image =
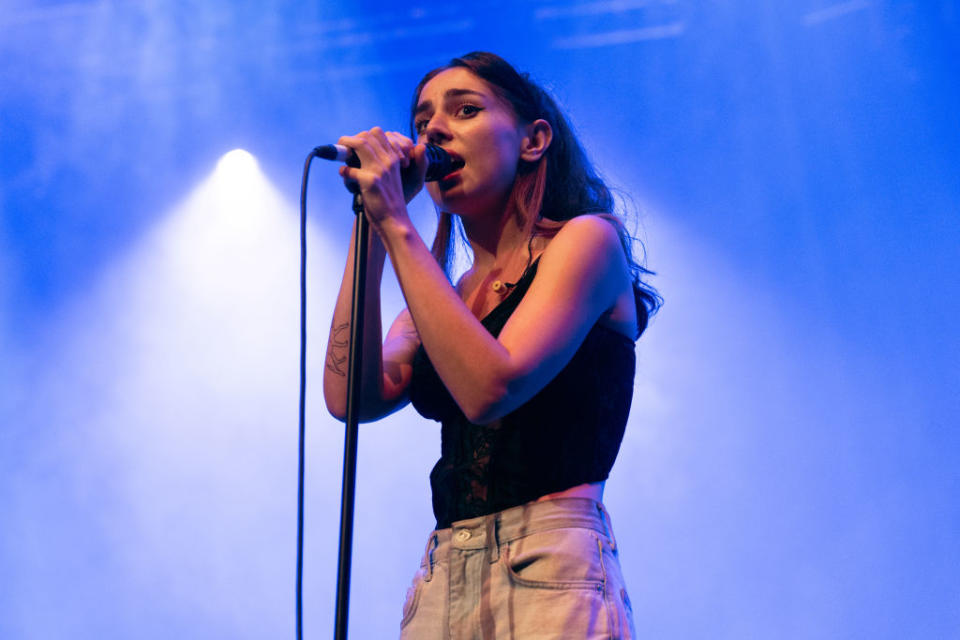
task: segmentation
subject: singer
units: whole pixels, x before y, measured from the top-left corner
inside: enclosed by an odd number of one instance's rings
[[[495,54],[474,51],[426,74],[414,91],[410,137],[376,128],[338,140],[357,154],[361,167],[340,167],[344,180],[359,186],[371,227],[362,372],[362,420],[376,420],[411,402],[422,416],[441,422],[441,455],[430,475],[436,528],[430,535],[402,612],[401,638],[634,638],[633,620],[610,518],[602,503],[603,488],[620,447],[630,407],[635,369],[635,343],[660,305],[660,295],[641,279],[652,273],[639,264],[610,190],[597,174],[552,96]],[[346,411],[346,375],[353,265],[351,251],[333,316],[324,377],[325,400],[330,413],[342,420]],[[438,231],[429,249],[412,225],[405,207],[425,183],[425,142],[441,147],[452,157],[451,172],[426,187],[439,215]],[[391,260],[407,303],[381,342],[379,287],[386,256]],[[460,227],[473,254],[471,267],[452,285],[449,277]]]

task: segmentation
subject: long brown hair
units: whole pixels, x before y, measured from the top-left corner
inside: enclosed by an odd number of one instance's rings
[[[638,245],[643,256],[643,243],[629,234],[624,223],[625,214],[616,214],[617,203],[610,189],[597,173],[567,120],[552,97],[546,91],[499,56],[488,52],[473,52],[451,60],[448,64],[431,71],[422,78],[414,91],[410,123],[411,137],[415,137],[414,114],[423,88],[435,75],[452,68],[466,68],[491,86],[499,98],[511,105],[520,123],[530,123],[538,119],[546,120],[553,129],[553,140],[545,153],[534,163],[521,160],[510,196],[509,205],[515,214],[524,219],[534,218],[534,234],[552,236],[568,220],[583,214],[597,214],[609,220],[616,228],[631,271],[638,313],[638,338],[661,305],[662,299],[656,290],[644,281],[642,277],[654,274],[635,258],[634,245]],[[433,254],[449,277],[453,261],[457,226],[451,213],[439,211],[438,229],[432,245]]]

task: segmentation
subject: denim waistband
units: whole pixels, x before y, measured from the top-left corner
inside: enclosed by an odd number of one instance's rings
[[[603,504],[590,498],[571,497],[532,502],[491,514],[454,522],[451,527],[434,531],[429,537],[422,562],[430,576],[436,560],[435,551],[442,546],[460,550],[488,550],[491,562],[495,562],[499,556],[499,546],[534,533],[565,528],[587,528],[604,535],[612,549],[617,548],[608,513]]]

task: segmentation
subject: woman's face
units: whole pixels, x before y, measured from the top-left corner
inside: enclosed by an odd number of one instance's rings
[[[468,217],[503,211],[515,178],[525,131],[518,123],[511,107],[498,98],[488,83],[465,68],[452,68],[441,72],[426,83],[420,94],[414,116],[418,142],[436,144],[464,163],[463,167],[454,171],[444,179],[427,185],[430,195],[442,210]]]

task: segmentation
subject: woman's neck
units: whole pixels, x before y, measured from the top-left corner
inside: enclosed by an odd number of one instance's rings
[[[532,222],[518,220],[518,216],[507,210],[501,218],[462,218],[465,233],[473,251],[473,264],[460,282],[461,294],[474,315],[479,318],[485,317],[503,298],[510,288],[503,285],[509,280],[516,280],[522,272],[522,267],[532,259],[528,254],[532,229]]]
[[[532,231],[532,220],[520,220],[509,207],[499,219],[462,219],[464,230],[473,253],[473,270],[483,273],[497,267],[503,268],[518,253],[526,251]]]

